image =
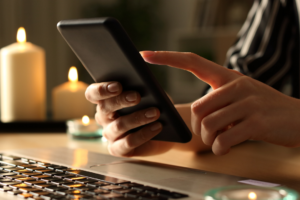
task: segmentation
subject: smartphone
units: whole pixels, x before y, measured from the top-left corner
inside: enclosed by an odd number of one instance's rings
[[[80,19],[72,20],[66,20],[60,21],[57,25],[59,31],[65,40],[89,73],[95,82],[100,82],[117,81],[121,83],[124,91],[130,90],[139,92],[141,96],[141,101],[138,105],[131,107],[122,109],[117,112],[121,115],[126,115],[133,112],[151,107],[156,107],[160,110],[161,114],[158,120],[163,126],[163,130],[152,139],[155,140],[184,143],[188,142],[192,139],[192,134],[168,97],[157,81],[124,29],[116,19],[108,17],[106,18]]]

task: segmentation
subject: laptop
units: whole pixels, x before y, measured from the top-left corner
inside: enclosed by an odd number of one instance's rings
[[[244,185],[246,184],[270,187],[278,186],[277,184],[262,182],[239,177],[174,166],[128,158],[122,158],[109,155],[91,152],[84,149],[54,148],[45,148],[41,149],[30,149],[6,151],[0,152],[0,200],[14,200],[27,199],[34,200],[55,199],[59,200],[74,199],[88,200],[92,199],[111,200],[163,200],[174,199],[181,200],[204,199],[204,193],[214,188],[232,185]],[[293,189],[300,191],[295,185]]]

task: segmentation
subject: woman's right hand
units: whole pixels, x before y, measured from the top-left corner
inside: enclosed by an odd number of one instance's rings
[[[166,151],[171,148],[171,143],[155,141],[150,140],[162,130],[162,124],[159,122],[154,122],[159,118],[160,114],[159,110],[157,108],[153,107],[137,111],[128,115],[120,116],[118,115],[117,111],[123,108],[134,106],[140,102],[141,98],[139,94],[135,91],[122,91],[122,85],[117,82],[104,82],[100,83],[94,83],[87,88],[85,95],[89,101],[97,105],[95,119],[99,124],[103,126],[103,136],[109,141],[108,149],[111,154],[117,156],[136,156],[157,154]],[[137,127],[143,126],[144,124],[145,126],[133,133],[128,134],[128,131]],[[164,143],[164,145],[160,144]]]

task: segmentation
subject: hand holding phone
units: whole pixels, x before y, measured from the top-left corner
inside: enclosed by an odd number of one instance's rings
[[[137,92],[137,100],[130,106],[120,106],[120,109],[112,114],[111,119],[115,117],[122,119],[131,115],[136,120],[140,115],[140,120],[146,119],[145,124],[148,124],[152,120],[157,118],[157,127],[161,127],[161,132],[152,139],[156,140],[178,142],[188,142],[191,138],[191,134],[188,128],[165,93],[161,88],[142,58],[117,20],[110,18],[98,18],[96,19],[66,20],[58,23],[58,28],[60,32],[69,45],[93,78],[98,83],[92,86],[101,89],[105,88],[107,92],[110,84],[116,81],[120,84],[121,90],[116,91],[114,98],[105,98],[104,100],[112,101],[117,99],[125,101],[127,96],[135,97],[133,92]],[[131,137],[130,134],[135,133],[146,127],[139,127],[139,129],[132,129],[123,133]],[[148,122],[145,117],[148,110],[149,117],[156,112],[156,115]],[[98,105],[99,110],[102,105]],[[118,126],[123,127],[119,123]],[[112,116],[115,114],[119,116]],[[123,125],[126,126],[126,122]],[[110,93],[107,94],[109,97]]]

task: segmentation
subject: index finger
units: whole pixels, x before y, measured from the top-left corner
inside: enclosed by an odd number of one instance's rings
[[[85,93],[86,99],[90,101],[92,103],[97,104],[98,102],[98,101],[106,99],[119,95],[122,91],[122,86],[120,83],[116,82],[102,82],[100,83],[96,83],[92,84],[87,88]]]
[[[191,72],[203,81],[207,83],[214,89],[218,88],[225,84],[229,83],[239,77],[240,75],[231,71],[226,68],[208,60],[202,57],[192,53],[177,52],[163,51],[142,51],[141,54],[146,62],[153,64],[166,65],[177,68],[183,69]]]

